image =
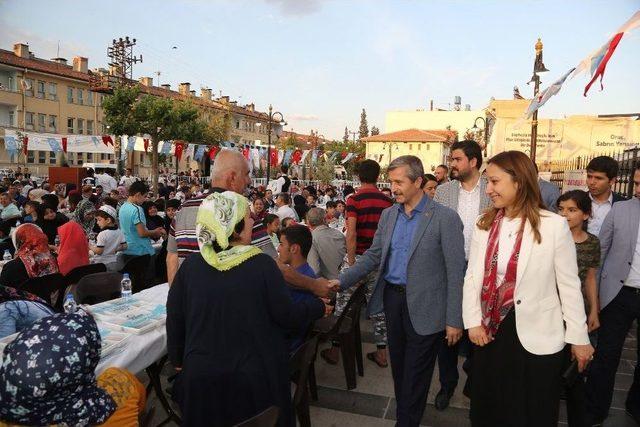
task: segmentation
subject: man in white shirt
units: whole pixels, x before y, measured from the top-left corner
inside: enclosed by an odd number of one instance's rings
[[[272,181],[268,183],[268,188],[272,190],[273,194],[288,193],[290,189],[291,181],[287,174],[288,170],[288,166],[284,164],[281,167],[281,175],[277,179]]]
[[[20,211],[16,205],[12,203],[11,196],[7,193],[2,193],[0,196],[1,213],[0,216],[3,221],[15,218],[20,218]]]
[[[463,224],[465,259],[468,260],[472,233],[478,216],[489,206],[491,202],[485,191],[488,182],[480,173],[480,168],[482,164],[482,150],[478,143],[472,140],[455,142],[451,147],[451,174],[454,180],[439,185],[436,189],[434,201],[455,210],[458,214]],[[463,366],[468,373],[469,371],[471,345],[465,335],[459,344],[450,347],[445,345],[441,346],[438,356],[439,376],[441,388],[435,399],[436,410],[444,410],[449,405],[449,401],[455,390],[459,378],[457,365],[459,347],[467,356],[467,360]]]
[[[279,217],[281,221],[287,218],[292,218],[299,222],[298,216],[294,209],[292,209],[289,205],[291,201],[289,193],[281,193],[277,196],[275,204],[277,208],[275,213]]]
[[[605,218],[611,209],[613,204],[623,199],[612,191],[612,188],[615,183],[618,172],[618,162],[609,156],[599,156],[592,159],[587,166],[587,183],[589,191],[589,195],[592,201],[592,215],[588,222],[588,232],[598,237],[602,225]]]
[[[626,338],[632,325],[640,319],[640,167],[634,172],[635,197],[630,200],[622,201],[613,205],[603,222],[599,235],[601,247],[601,268],[599,274],[600,327],[598,331],[597,349],[587,377],[586,391],[587,425],[600,425],[607,416],[612,400],[617,368],[620,360]],[[627,413],[640,425],[640,366],[636,360],[633,381],[627,395],[625,405]]]
[[[132,175],[132,170],[128,167],[125,171],[125,175],[121,177],[119,184],[124,186],[128,190],[132,183],[137,181],[140,179]]]
[[[105,170],[101,174],[97,174],[95,178],[96,178],[96,185],[102,186],[104,192],[108,194],[113,190],[117,189],[118,184],[116,180],[112,176],[110,171]]]

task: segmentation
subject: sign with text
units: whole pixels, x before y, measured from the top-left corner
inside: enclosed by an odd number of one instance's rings
[[[574,190],[579,190],[588,191],[587,184],[587,174],[586,169],[581,169],[579,170],[568,170],[564,171],[563,186],[563,192]]]

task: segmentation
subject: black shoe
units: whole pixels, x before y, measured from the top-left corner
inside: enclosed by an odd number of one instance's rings
[[[448,390],[441,388],[435,398],[435,408],[440,411],[444,410],[449,406],[450,398],[452,397],[454,390]]]

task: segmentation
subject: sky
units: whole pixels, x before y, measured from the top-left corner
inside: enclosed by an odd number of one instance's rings
[[[526,85],[532,74],[536,38],[541,37],[544,44],[544,63],[550,72],[542,78],[543,89],[603,44],[640,6],[640,0],[581,1],[441,0],[118,0],[100,1],[0,0],[0,48],[11,49],[14,42],[27,42],[37,57],[50,58],[80,56],[88,56],[90,68],[107,66],[106,50],[112,39],[127,36],[138,39],[135,53],[143,56],[143,63],[134,65],[134,78],[149,76],[157,83],[156,71],[160,71],[160,84],[170,83],[175,91],[180,82],[189,82],[198,94],[204,85],[243,104],[254,102],[258,110],[265,111],[270,103],[288,122],[286,129],[304,133],[315,130],[328,139],[341,139],[346,127],[358,130],[361,110],[366,108],[369,126],[375,125],[384,133],[384,118],[387,111],[427,109],[431,99],[437,108],[452,108],[455,95],[474,109],[484,108],[492,97],[511,100],[514,85],[524,97],[532,97],[533,87]],[[583,75],[567,81],[561,92],[540,110],[540,117],[552,118],[580,114],[640,113],[640,29],[623,38],[606,69],[603,92],[596,83],[585,99],[582,94],[589,77]]]

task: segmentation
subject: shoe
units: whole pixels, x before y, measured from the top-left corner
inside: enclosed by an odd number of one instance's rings
[[[449,405],[450,399],[452,397],[454,390],[448,390],[441,388],[435,398],[435,408],[440,411],[444,411]]]
[[[380,368],[384,368],[388,367],[388,363],[387,362],[381,363],[376,357],[377,352],[371,352],[366,354],[367,359],[377,364]]]

